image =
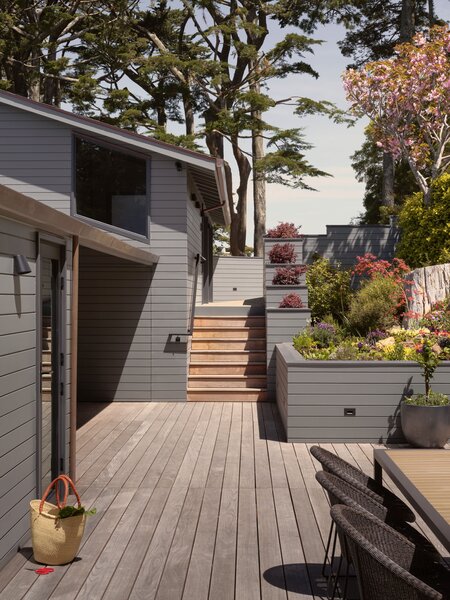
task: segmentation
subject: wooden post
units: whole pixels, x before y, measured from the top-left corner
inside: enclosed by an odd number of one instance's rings
[[[70,404],[70,449],[69,472],[73,481],[76,481],[76,441],[77,419],[77,363],[78,341],[78,303],[79,281],[79,240],[78,236],[73,236],[72,271],[71,310],[71,352],[70,365],[71,369]]]

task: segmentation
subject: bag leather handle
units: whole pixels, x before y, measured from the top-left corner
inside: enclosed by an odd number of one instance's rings
[[[72,480],[68,475],[62,474],[53,480],[49,485],[45,491],[42,497],[39,507],[39,512],[42,513],[44,505],[44,503],[51,492],[53,487],[55,487],[56,497],[56,502],[59,509],[63,509],[66,505],[69,492],[69,486],[71,487],[77,501],[78,507],[79,509],[81,506],[81,501],[80,497]],[[64,496],[61,502],[58,484],[59,480],[63,484],[64,490]]]

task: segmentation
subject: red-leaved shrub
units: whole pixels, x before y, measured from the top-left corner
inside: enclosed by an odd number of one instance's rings
[[[272,248],[269,253],[269,257],[270,263],[295,263],[297,255],[294,245],[290,243],[285,243],[283,244],[277,243]]]
[[[409,266],[401,259],[397,258],[393,258],[392,262],[378,258],[371,253],[367,253],[362,256],[357,256],[357,263],[353,269],[352,274],[373,280],[379,277],[392,281],[397,287],[397,292],[398,299],[396,307],[396,316],[399,321],[404,317],[409,317],[414,318],[417,316],[407,310],[408,304],[412,299],[412,282],[407,280],[406,276],[411,270]]]
[[[307,269],[306,265],[298,265],[300,266],[279,268],[276,271],[272,281],[272,285],[298,285],[300,281],[300,276],[305,273]]]
[[[300,296],[295,293],[291,293],[287,295],[280,301],[279,308],[303,308],[303,303]]]
[[[270,238],[303,238],[302,234],[300,234],[299,230],[301,226],[296,226],[292,223],[280,222],[277,226],[268,230],[265,237]]]

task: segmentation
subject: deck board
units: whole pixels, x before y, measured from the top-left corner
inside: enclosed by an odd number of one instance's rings
[[[320,572],[330,521],[328,499],[314,477],[320,466],[310,455],[310,444],[285,444],[283,430],[276,406],[239,403],[195,403],[115,404],[80,406],[83,425],[79,429],[79,485],[84,504],[98,508],[97,516],[89,518],[78,559],[70,565],[56,567],[53,574],[37,577],[28,544],[0,573],[0,599],[5,600],[262,600],[320,599],[325,597],[326,586]],[[323,445],[367,472],[373,471],[373,445],[349,443]],[[436,542],[420,518],[417,525]]]

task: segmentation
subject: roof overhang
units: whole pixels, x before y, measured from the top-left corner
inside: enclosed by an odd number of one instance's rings
[[[128,131],[94,119],[75,114],[59,108],[25,98],[21,96],[0,90],[0,103],[18,109],[58,122],[78,131],[100,137],[106,140],[144,151],[160,154],[172,159],[183,162],[196,172],[194,176],[196,182],[202,179],[210,190],[204,199],[207,208],[220,204],[219,210],[213,210],[211,216],[213,220],[225,225],[229,225],[231,220],[228,204],[226,178],[224,161],[202,153],[177,146],[140,134]],[[214,193],[213,187],[217,188]]]
[[[49,207],[44,204],[0,184],[0,215],[37,228],[46,232],[62,236],[78,236],[80,245],[107,254],[123,259],[146,265],[152,265],[158,263],[159,257],[148,250],[135,247],[102,230],[96,228],[73,217]]]
[[[211,221],[227,227],[231,224],[231,219],[228,200],[225,165],[224,160],[216,159],[216,168],[214,172],[206,172],[195,167],[189,167],[189,172],[196,189],[200,195],[204,205],[203,209],[210,217]]]

